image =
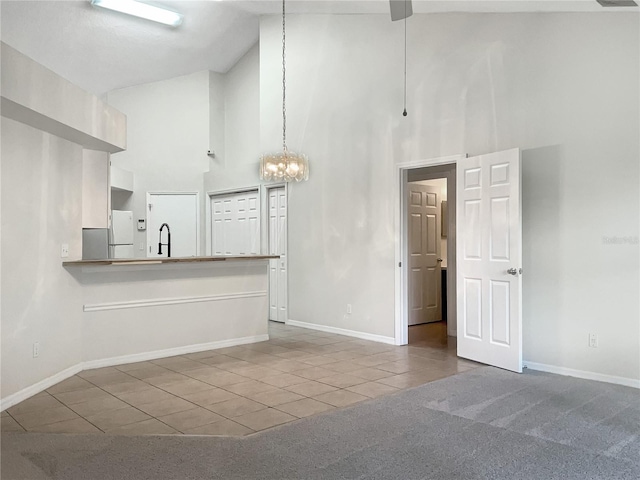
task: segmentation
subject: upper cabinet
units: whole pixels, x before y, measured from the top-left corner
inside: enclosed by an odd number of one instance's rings
[[[126,116],[91,93],[87,92],[4,43],[0,42],[1,63],[0,76],[0,85],[1,115],[6,117],[60,137],[89,149],[113,153],[126,149]]]
[[[133,192],[134,184],[134,177],[132,172],[128,171],[112,165],[111,168],[111,178],[110,176],[111,188],[113,190],[127,192]]]

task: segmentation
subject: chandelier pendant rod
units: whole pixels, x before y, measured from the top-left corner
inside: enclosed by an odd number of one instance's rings
[[[282,99],[283,130],[283,151],[286,157],[287,150],[286,139],[286,51],[286,27],[285,20],[286,16],[285,5],[285,0],[283,0],[282,5],[282,88],[283,92]]]

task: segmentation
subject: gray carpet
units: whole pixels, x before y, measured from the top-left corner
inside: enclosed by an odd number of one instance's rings
[[[133,437],[98,435],[2,434],[2,480],[39,479],[91,480],[106,479],[398,479],[640,479],[640,391],[630,388],[534,372],[519,375],[488,367],[484,367],[393,395],[369,401],[353,407],[308,418],[244,438],[196,437],[171,436]]]

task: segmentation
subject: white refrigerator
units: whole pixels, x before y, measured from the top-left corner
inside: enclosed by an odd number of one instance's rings
[[[109,241],[109,258],[134,258],[134,248],[133,244],[134,238],[134,234],[133,211],[128,211],[112,210],[112,220]]]

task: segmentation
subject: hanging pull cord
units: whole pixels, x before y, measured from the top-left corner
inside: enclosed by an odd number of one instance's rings
[[[407,1],[409,0],[405,0],[405,6],[404,29],[404,104],[403,117],[408,115],[406,107],[407,99]]]

